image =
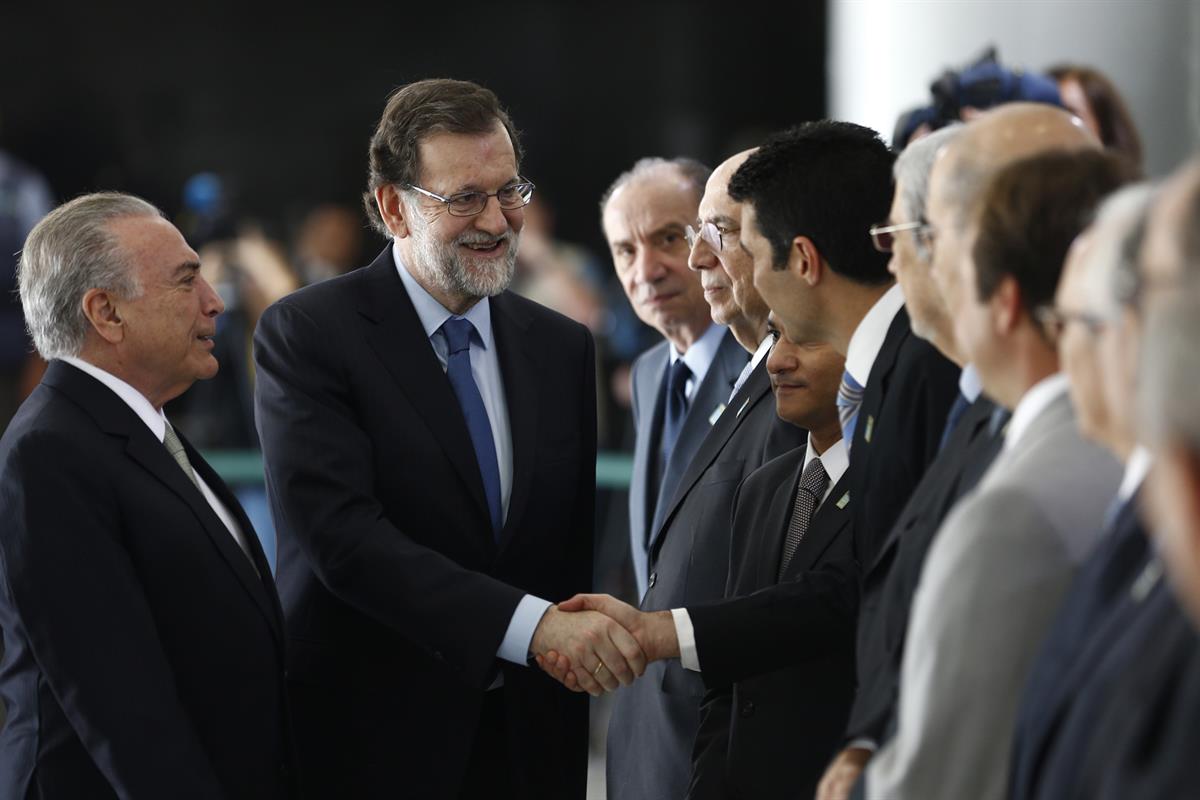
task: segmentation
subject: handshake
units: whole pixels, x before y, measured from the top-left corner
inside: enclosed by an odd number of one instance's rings
[[[654,661],[679,656],[679,646],[671,611],[643,612],[608,595],[581,594],[548,609],[534,633],[530,647],[540,668],[572,691],[589,692],[593,697],[631,683],[643,674],[648,664]]]

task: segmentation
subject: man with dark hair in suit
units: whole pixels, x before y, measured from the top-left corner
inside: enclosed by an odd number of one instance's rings
[[[698,274],[687,268],[690,251],[686,230],[695,223],[710,169],[690,159],[643,158],[616,179],[604,193],[600,203],[603,227],[617,276],[638,318],[660,332],[665,340],[639,356],[631,371],[631,396],[636,438],[630,490],[630,553],[639,601],[649,588],[649,555],[684,473],[729,398],[731,390],[748,356],[723,317],[715,321]]]
[[[892,196],[892,154],[874,131],[851,123],[825,120],[800,125],[772,138],[742,165],[729,183],[730,196],[742,203],[742,240],[754,259],[754,283],[789,334],[802,341],[827,341],[847,359],[837,404],[850,454],[849,480],[854,510],[855,556],[860,565],[870,562],[937,449],[958,378],[958,368],[928,343],[912,335],[902,293],[887,271],[888,256],[874,249],[867,229],[886,216]]]
[[[565,614],[550,605],[590,586],[593,543],[596,439],[593,341],[585,328],[509,292],[520,230],[534,186],[520,174],[520,149],[514,128],[492,91],[466,81],[430,80],[406,85],[392,94],[371,143],[367,213],[390,242],[371,266],[302,290],[268,308],[256,332],[257,412],[272,508],[280,540],[279,584],[291,639],[290,679],[300,751],[316,797],[382,798],[404,793],[423,798],[582,798],[586,790],[587,703],[526,666],[529,653],[570,652],[581,687],[597,692],[631,680],[645,668],[639,646],[619,625],[598,613]]]
[[[41,383],[20,409],[0,441],[0,621],[7,649],[0,667],[0,691],[11,712],[0,738],[0,796],[7,798],[275,798],[298,796],[285,689],[283,617],[267,563],[252,526],[230,490],[166,419],[162,407],[198,380],[216,375],[212,336],[224,304],[200,274],[199,258],[157,208],[129,194],[99,193],[80,197],[52,211],[31,232],[22,251],[18,279],[23,310],[38,353],[50,363]]]

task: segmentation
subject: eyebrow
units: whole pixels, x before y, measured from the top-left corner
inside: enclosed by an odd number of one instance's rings
[[[478,184],[472,183],[462,185],[457,189],[444,195],[448,197],[467,192],[487,192]],[[523,182],[523,180],[519,175],[515,175],[503,182],[497,190],[513,184]]]
[[[708,218],[704,221],[716,224],[721,224],[729,227],[738,226],[740,225],[740,221],[724,214],[719,214]]]
[[[172,279],[178,279],[185,276],[185,274],[198,271],[201,265],[198,261],[189,261],[177,265],[172,272]]]

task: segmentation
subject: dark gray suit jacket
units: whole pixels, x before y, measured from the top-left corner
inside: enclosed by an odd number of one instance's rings
[[[721,599],[727,582],[731,536],[731,508],[736,489],[744,478],[773,457],[803,444],[807,433],[778,419],[764,361],[756,368],[704,440],[681,479],[662,525],[651,543],[649,588],[641,605],[646,611],[678,608]],[[684,797],[688,784],[693,744],[700,721],[700,704],[706,690],[699,674],[683,669],[678,659],[653,663],[640,680],[618,694],[609,731],[608,746],[608,790],[610,800],[654,800]]]
[[[680,479],[712,426],[711,418],[729,398],[729,393],[749,357],[730,332],[726,331],[709,370],[693,394],[685,422],[664,472],[662,491],[649,483],[653,480],[653,455],[658,448],[664,412],[661,401],[663,376],[669,362],[670,344],[664,341],[642,354],[632,368],[632,405],[636,434],[633,470],[629,493],[631,553],[639,600],[646,593],[648,577],[648,553],[652,531],[658,529]]]

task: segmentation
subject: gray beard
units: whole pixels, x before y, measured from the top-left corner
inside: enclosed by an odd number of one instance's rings
[[[464,232],[454,241],[448,244],[440,242],[431,234],[423,219],[421,224],[410,226],[417,263],[414,267],[441,292],[453,297],[469,297],[478,299],[498,295],[507,289],[514,276],[520,235],[510,230],[498,238],[475,231]],[[509,244],[502,258],[474,257],[467,255],[459,248],[459,244],[486,243],[505,239]]]

